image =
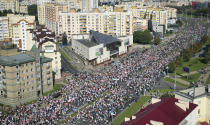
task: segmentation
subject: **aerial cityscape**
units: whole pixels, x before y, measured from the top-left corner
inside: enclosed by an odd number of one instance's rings
[[[0,125],[210,125],[210,0],[0,0]]]

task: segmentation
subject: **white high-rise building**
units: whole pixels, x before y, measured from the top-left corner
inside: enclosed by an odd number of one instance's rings
[[[82,12],[89,12],[93,10],[94,8],[98,8],[98,0],[82,0]]]

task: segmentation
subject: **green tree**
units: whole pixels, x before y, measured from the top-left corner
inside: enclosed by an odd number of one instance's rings
[[[192,56],[192,51],[191,53],[190,49],[184,49],[183,52],[183,61],[187,62],[188,61],[189,61]]]
[[[62,43],[63,45],[67,45],[67,36],[65,32],[64,33],[62,37]]]
[[[33,4],[35,5],[32,5],[28,6],[28,14],[32,16],[35,16],[35,20],[38,21],[37,7],[37,5]]]
[[[169,63],[168,67],[169,67],[168,71],[170,72],[168,73],[173,73],[175,71],[176,67],[174,60],[173,62]]]
[[[161,42],[159,37],[156,37],[154,43],[155,45],[159,45],[160,43]]]
[[[181,21],[179,19],[178,21],[177,19],[176,24],[178,24],[179,28],[180,27],[183,25]]]
[[[152,36],[149,30],[144,30],[146,31],[135,31],[133,35],[134,41],[135,43],[144,44],[150,44],[152,39]]]

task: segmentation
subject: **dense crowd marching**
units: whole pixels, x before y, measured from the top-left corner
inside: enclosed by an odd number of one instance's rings
[[[144,92],[152,89],[155,84],[155,81],[161,77],[168,63],[174,60],[179,55],[181,50],[188,47],[195,42],[199,41],[201,36],[207,33],[207,28],[202,24],[195,25],[195,21],[188,21],[188,27],[178,33],[177,34],[176,38],[169,42],[164,43],[143,51],[137,50],[128,55],[117,62],[94,73],[83,72],[71,77],[67,78],[68,84],[55,93],[61,93],[62,97],[58,99],[54,99],[53,95],[42,97],[40,97],[36,103],[28,105],[22,105],[18,107],[12,112],[6,115],[0,114],[0,123],[8,125],[30,125],[41,124],[43,125],[56,124],[65,119],[68,115],[78,111],[82,106],[88,105],[72,119],[66,122],[65,124],[86,125],[90,124],[99,125],[104,125],[109,124],[113,117],[118,114],[128,106],[132,102],[137,100]]]

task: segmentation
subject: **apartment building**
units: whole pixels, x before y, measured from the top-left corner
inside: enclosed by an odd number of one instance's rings
[[[14,13],[19,11],[19,1],[17,0],[0,0],[0,11],[6,10],[10,10]]]
[[[45,25],[45,4],[53,1],[51,0],[37,0],[37,8],[38,20],[40,25]]]
[[[177,9],[173,8],[165,7],[165,8],[167,11],[167,18],[170,19],[176,19],[177,17]]]
[[[50,30],[56,33],[57,35],[58,31],[58,28],[59,12],[68,12],[68,5],[61,4],[51,3],[46,3],[45,6],[45,26]]]
[[[28,5],[20,4],[19,7],[20,8],[18,12],[22,14],[28,14]]]
[[[12,38],[12,42],[17,45],[18,48],[23,51],[26,51],[31,49],[33,45],[34,44],[26,41],[30,41],[30,36],[28,36],[28,33],[27,33],[29,29],[33,29],[34,28],[36,24],[35,23],[35,16],[21,15],[8,14],[7,17],[9,21],[8,20],[9,30],[9,37]]]
[[[81,7],[82,12],[91,12],[93,9],[98,8],[98,0],[81,0],[82,4],[82,9]]]
[[[9,28],[8,21],[8,17],[0,17],[0,41],[9,41],[9,37],[10,39],[9,34]]]
[[[53,59],[52,62],[52,69],[54,73],[55,77],[55,79],[60,79],[61,77],[61,55],[58,49],[55,39],[55,33],[52,32],[46,29],[34,29],[30,31],[32,38],[32,40],[35,46],[39,48],[40,52],[40,56],[48,57],[49,58]]]
[[[97,31],[101,33],[114,35],[119,36],[125,36],[133,34],[133,17],[131,13],[129,12],[106,12],[102,13],[95,11],[97,12],[87,13],[79,13],[73,12],[65,13],[61,13],[60,12],[59,17],[58,34],[61,36],[64,32],[67,34],[69,40],[70,39],[72,34],[87,34],[91,30]]]
[[[0,103],[2,104],[9,105],[14,107],[21,104],[34,100],[35,100],[44,93],[53,89],[52,69],[52,65],[51,63],[52,59],[44,57],[40,57],[38,50],[37,52],[35,47],[29,53],[25,54],[18,54],[7,56],[0,56]]]
[[[28,42],[30,38],[27,33],[29,29],[33,29],[35,26],[35,16],[21,15],[8,14],[8,15],[4,17],[0,17],[0,41],[11,41],[12,39],[12,43],[17,45],[18,48],[23,51],[30,50],[33,45],[33,43]]]
[[[210,124],[210,86],[202,86],[198,87],[195,87],[179,91],[175,92],[175,97],[178,99],[189,102],[199,105],[198,106],[196,110],[196,120],[195,125],[203,125],[201,124],[205,125]]]

